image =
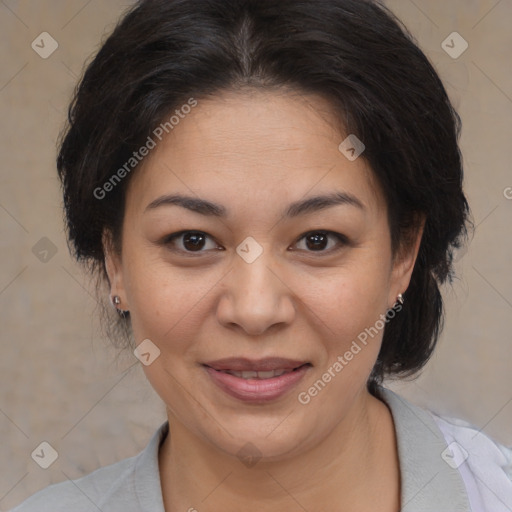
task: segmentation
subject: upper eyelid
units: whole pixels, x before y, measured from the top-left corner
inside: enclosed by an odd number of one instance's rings
[[[319,230],[311,230],[306,232],[298,237],[297,241],[294,243],[297,243],[303,239],[310,234],[320,233],[324,233],[328,236],[330,236],[337,239],[338,244],[349,245],[350,241],[346,235],[334,231],[318,229]],[[315,253],[315,252],[327,254],[332,251],[326,250],[328,251],[306,251],[311,253]]]
[[[178,232],[172,233],[163,237],[162,242],[165,244],[169,243],[174,240],[179,238],[188,233],[192,233],[204,235],[212,240],[219,245],[218,243],[213,236],[203,231],[193,230],[184,230]],[[186,251],[189,252],[194,252],[192,251]],[[202,251],[198,251],[196,252],[200,252]]]

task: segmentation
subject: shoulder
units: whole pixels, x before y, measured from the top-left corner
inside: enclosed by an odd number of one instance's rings
[[[485,434],[479,429],[467,421],[457,418],[453,418],[439,415],[431,411],[429,412],[446,439],[448,446],[452,445],[454,456],[457,460],[453,462],[462,464],[466,463],[475,469],[480,468],[485,469],[486,472],[493,471],[497,475],[504,476],[508,480],[512,482],[512,446],[506,446],[500,443],[491,437]]]
[[[473,510],[481,512],[512,512],[512,448],[499,443],[468,422],[460,419],[443,416],[414,404],[387,388],[378,387],[378,397],[386,402],[391,410],[395,426],[403,486],[402,497],[404,503],[410,503],[408,510],[433,510],[432,504],[436,504],[435,510],[453,511],[464,510]]]
[[[445,437],[448,449],[444,455],[445,461],[458,469],[464,480],[469,493],[480,499],[483,504],[497,501],[495,510],[501,510],[500,506],[512,506],[512,447],[508,447],[496,441],[468,422],[460,419],[441,416],[429,411],[434,420]]]
[[[124,459],[116,463],[98,469],[83,477],[51,485],[33,495],[9,512],[98,512],[139,512],[143,511],[160,512],[164,511],[159,472],[158,459],[159,445],[168,433],[168,422],[166,421],[154,433],[144,450],[132,457]]]
[[[98,469],[83,477],[51,485],[37,492],[9,512],[57,512],[61,511],[86,512],[101,510],[101,503],[117,494],[130,494],[137,455],[135,456]]]

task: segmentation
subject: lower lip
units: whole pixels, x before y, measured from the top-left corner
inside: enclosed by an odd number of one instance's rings
[[[308,371],[311,365],[305,365],[295,370],[284,374],[280,376],[267,379],[245,379],[205,366],[205,368],[215,384],[229,395],[240,400],[247,402],[266,402],[274,400],[280,397],[295,387]]]

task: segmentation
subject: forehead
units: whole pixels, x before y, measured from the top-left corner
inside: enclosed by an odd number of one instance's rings
[[[312,192],[326,192],[335,189],[357,195],[369,210],[380,211],[384,205],[382,196],[369,166],[363,157],[350,162],[339,149],[339,145],[347,136],[329,103],[321,97],[293,92],[249,90],[242,93],[224,93],[197,102],[197,106],[181,117],[156,145],[132,178],[128,192],[128,197],[136,195],[138,205],[146,205],[158,195],[179,191],[217,198],[234,203],[238,201],[242,207],[252,200],[273,207],[278,191],[283,201],[286,197],[291,201]]]

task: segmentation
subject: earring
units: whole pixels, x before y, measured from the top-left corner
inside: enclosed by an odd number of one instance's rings
[[[113,305],[119,314],[120,315],[123,317],[125,317],[129,312],[129,310],[123,310],[118,307],[121,303],[121,300],[119,296],[115,295],[116,296],[111,297],[111,301]]]
[[[401,306],[404,302],[404,299],[402,294],[400,292],[397,297],[397,301]]]

